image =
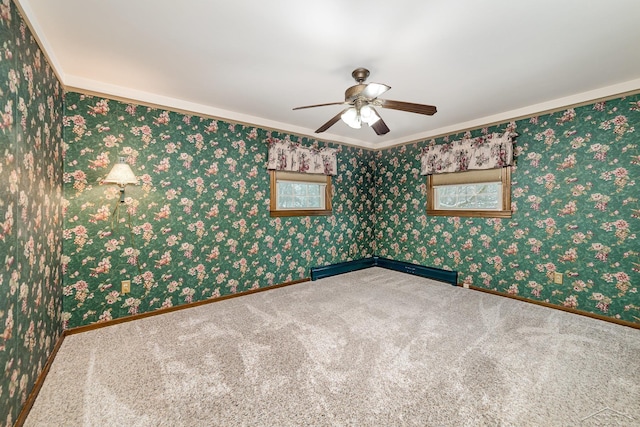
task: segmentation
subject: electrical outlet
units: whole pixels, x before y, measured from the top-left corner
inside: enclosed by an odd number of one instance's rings
[[[554,272],[554,277],[553,277],[555,285],[556,284],[562,284],[563,282],[563,274],[559,272]]]
[[[131,280],[124,280],[122,281],[121,282],[121,294],[126,294],[130,292],[131,290]]]

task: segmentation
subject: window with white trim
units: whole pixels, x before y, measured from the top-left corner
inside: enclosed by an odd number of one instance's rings
[[[437,216],[486,217],[502,217],[507,218],[511,217],[511,188],[510,167],[494,169],[478,170],[431,175],[427,175],[427,214]]]
[[[270,212],[272,217],[285,216],[332,215],[331,198],[331,176],[325,175],[270,170],[271,179]]]

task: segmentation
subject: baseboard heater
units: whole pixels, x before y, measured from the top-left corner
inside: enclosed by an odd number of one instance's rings
[[[311,268],[311,279],[315,280],[323,278],[376,266],[432,279],[448,283],[457,287],[457,272],[419,265],[406,262],[393,260],[381,257],[375,256],[373,257],[323,266]]]

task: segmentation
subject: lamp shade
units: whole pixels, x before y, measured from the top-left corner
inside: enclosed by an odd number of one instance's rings
[[[353,128],[357,129],[361,128],[361,122],[360,115],[355,107],[351,107],[344,112],[341,116],[341,119],[349,126]]]
[[[114,165],[112,169],[107,176],[102,182],[104,184],[116,184],[122,187],[126,185],[131,184],[135,185],[139,182],[130,167],[125,161],[124,157],[120,157],[119,162]]]
[[[372,106],[366,105],[360,109],[360,114],[362,122],[364,122],[371,126],[372,125],[379,120],[380,120],[380,118]]]

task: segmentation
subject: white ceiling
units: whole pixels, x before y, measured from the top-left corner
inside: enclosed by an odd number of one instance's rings
[[[393,0],[231,0],[108,0],[17,0],[66,88],[96,92],[252,124],[370,148],[380,148],[628,91],[640,89],[640,1],[634,0]],[[436,105],[439,110],[433,117],[385,109],[378,110],[392,132],[380,137],[366,126],[356,131],[340,121],[323,134],[312,133],[342,109],[341,105],[294,111],[292,107],[344,100],[344,90],[355,83],[350,72],[359,66],[372,71],[368,82],[385,83],[393,88],[381,98]]]

